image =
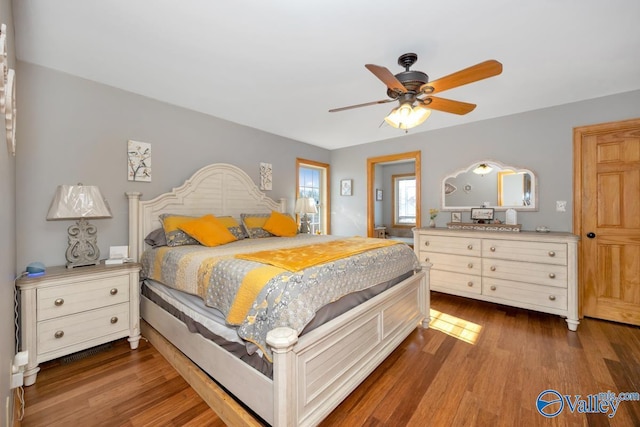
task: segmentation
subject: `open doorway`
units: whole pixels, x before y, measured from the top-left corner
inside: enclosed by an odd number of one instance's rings
[[[384,191],[380,198],[380,188],[376,188],[377,179],[376,172],[381,165],[390,165],[398,163],[406,163],[411,162],[414,164],[415,182],[415,227],[421,227],[421,203],[420,199],[421,195],[420,185],[421,181],[421,151],[415,151],[413,152],[401,153],[369,158],[367,160],[367,234],[370,238],[376,236],[375,228],[376,224],[376,203],[380,204],[384,199]],[[390,191],[387,198],[388,202],[391,207],[392,195]]]

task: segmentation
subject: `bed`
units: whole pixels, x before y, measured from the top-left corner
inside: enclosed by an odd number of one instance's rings
[[[230,394],[265,422],[274,426],[316,425],[325,417],[379,365],[417,326],[428,327],[429,313],[428,265],[425,265],[353,308],[303,334],[293,327],[277,326],[266,331],[266,335],[254,342],[264,342],[265,349],[258,345],[261,355],[266,354],[272,370],[268,375],[228,352],[224,347],[200,334],[190,332],[186,324],[145,295],[140,295],[143,335],[167,357],[184,377],[225,422],[235,424],[241,421],[250,424],[250,418],[233,414],[240,407],[225,394]],[[285,200],[275,201],[261,192],[246,173],[233,165],[218,163],[203,167],[180,186],[149,201],[141,201],[141,193],[129,191],[129,237],[130,257],[140,261],[150,250],[144,239],[153,231],[162,228],[161,215],[186,215],[195,217],[210,214],[220,217],[240,218],[242,214],[264,214],[287,211]],[[252,310],[260,305],[254,301]]]

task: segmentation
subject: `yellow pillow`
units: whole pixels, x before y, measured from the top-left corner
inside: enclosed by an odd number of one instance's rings
[[[270,216],[263,225],[263,229],[277,236],[286,237],[294,237],[297,233],[297,225],[295,221],[291,216],[274,211],[273,210]]]
[[[237,239],[222,222],[212,215],[209,214],[193,220],[179,224],[178,228],[182,230],[202,244],[210,247],[225,244],[237,240]]]

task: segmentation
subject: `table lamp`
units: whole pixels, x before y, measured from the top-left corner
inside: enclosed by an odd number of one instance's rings
[[[317,208],[315,199],[306,197],[297,199],[295,207],[295,213],[302,214],[300,221],[300,228],[299,232],[308,234],[311,230],[310,231],[309,219],[308,214],[313,214],[317,213]]]
[[[77,220],[76,224],[72,225],[68,228],[68,247],[66,251],[67,268],[94,265],[99,263],[100,252],[97,243],[97,227],[89,223],[86,219],[108,218],[112,217],[110,209],[97,186],[86,186],[80,184],[76,185],[62,185],[58,186],[47,215],[47,220]]]

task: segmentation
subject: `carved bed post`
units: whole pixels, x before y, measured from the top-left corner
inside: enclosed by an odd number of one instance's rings
[[[290,328],[284,327],[279,327],[268,332],[266,339],[267,344],[272,347],[273,357],[273,383],[274,393],[273,398],[274,410],[273,427],[295,426],[297,423],[297,387],[295,356],[291,350],[298,340],[296,331]]]
[[[129,208],[128,212],[129,216],[129,257],[138,263],[140,252],[138,236],[140,231],[139,228],[139,204],[142,193],[138,192],[125,192],[129,202]]]

